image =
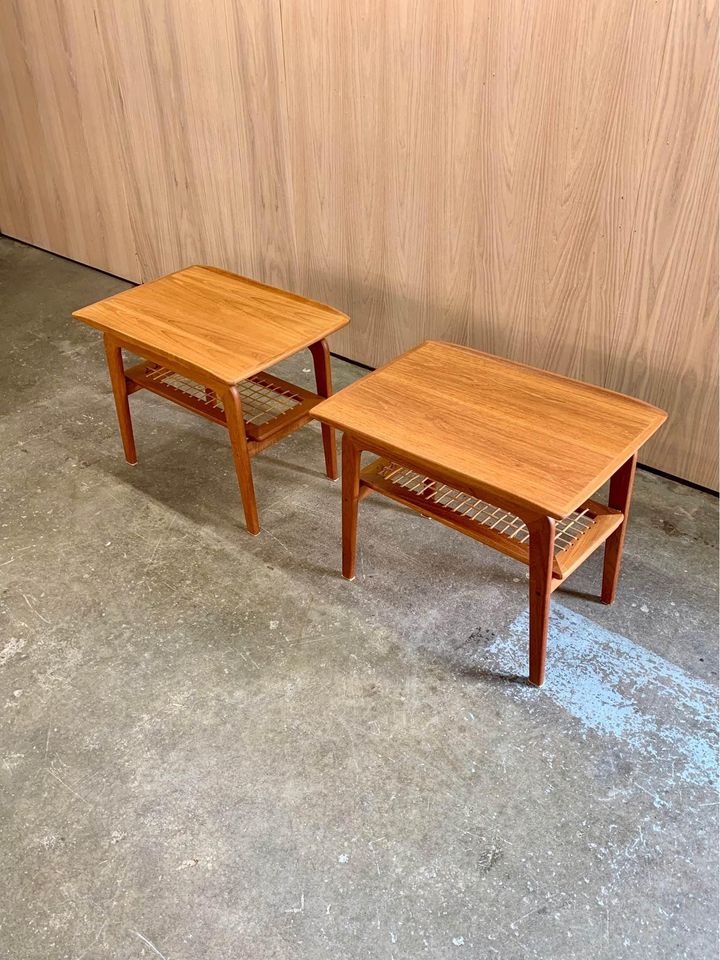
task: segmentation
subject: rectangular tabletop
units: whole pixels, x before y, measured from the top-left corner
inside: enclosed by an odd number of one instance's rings
[[[400,460],[446,476],[529,511],[560,519],[569,515],[615,472],[667,418],[664,412],[644,402],[617,393],[460,346],[428,340],[319,404],[313,411],[319,419],[396,455]]]
[[[146,283],[75,311],[73,316],[118,338],[142,355],[145,348],[161,355],[170,362],[180,362],[207,372],[224,383],[235,384],[329,335],[348,323],[350,318],[336,309],[213,267],[193,266],[154,281]]]

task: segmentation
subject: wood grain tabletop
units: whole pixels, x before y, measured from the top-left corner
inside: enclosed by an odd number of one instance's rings
[[[427,469],[431,475],[433,467],[463,483],[475,484],[520,506],[560,520],[591,496],[665,421],[666,413],[640,400],[454,344],[428,340],[319,404],[313,411],[319,419],[395,455],[401,460]]]
[[[105,332],[109,332],[142,355],[144,347],[164,357],[170,362],[178,361],[206,371],[225,383],[234,384],[324,338],[347,324],[350,318],[334,308],[216,268],[196,265],[147,283],[74,311],[73,316]]]

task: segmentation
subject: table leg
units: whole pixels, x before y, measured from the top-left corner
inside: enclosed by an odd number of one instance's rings
[[[105,333],[104,338],[104,345],[108,369],[114,396],[117,417],[126,461],[131,464],[137,464],[137,458],[131,417],[128,399],[127,384],[124,370],[121,347]]]
[[[555,520],[548,517],[543,517],[528,525],[530,537],[529,542],[529,677],[532,685],[541,686],[544,681],[547,638],[550,605],[555,531]]]
[[[637,458],[636,453],[621,466],[611,478],[608,505],[623,512],[623,522],[610,536],[605,543],[601,601],[606,604],[611,604],[615,598],[624,541],[633,488]]]
[[[317,392],[319,396],[326,398],[332,396],[332,378],[329,348],[325,340],[320,340],[309,347],[313,359]],[[335,432],[333,428],[324,422],[321,426],[326,472],[329,479],[334,480],[338,477]]]
[[[257,535],[260,531],[250,459],[240,397],[236,387],[232,386],[222,395],[223,404],[243,506],[247,530],[253,535]]]
[[[342,575],[349,580],[353,580],[355,576],[357,533],[357,519],[360,489],[360,450],[348,434],[343,434],[342,443]]]

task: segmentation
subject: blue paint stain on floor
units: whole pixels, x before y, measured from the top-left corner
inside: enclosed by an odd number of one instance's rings
[[[606,736],[619,738],[627,745],[665,768],[668,775],[698,786],[718,786],[718,694],[715,688],[647,649],[556,603],[553,607],[550,621],[546,682],[541,691],[513,686],[513,694],[525,697],[548,697],[574,717],[586,728]],[[484,651],[502,671],[525,674],[527,670],[528,615],[525,611],[511,625],[507,637],[497,639]]]

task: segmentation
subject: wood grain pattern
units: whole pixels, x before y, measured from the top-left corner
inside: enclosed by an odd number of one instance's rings
[[[544,678],[551,593],[602,543],[607,542],[601,600],[612,603],[621,557],[637,448],[660,426],[666,414],[641,401],[454,344],[426,341],[315,407],[315,415],[343,431],[342,573],[347,580],[355,577],[358,504],[366,493],[373,490],[529,565],[529,680],[540,687]],[[611,476],[609,505],[586,500],[581,513],[575,513],[587,491],[598,488]],[[376,453],[379,458],[360,471],[361,452]]]
[[[618,390],[632,389],[651,402],[661,402],[670,412],[668,435],[652,438],[641,461],[717,489],[718,483],[718,12],[716,1],[705,3],[674,3],[669,12],[664,56],[647,129],[642,172],[631,225],[629,253],[620,289],[606,384]]]
[[[336,341],[338,351],[375,366],[425,336],[440,336],[649,399],[670,411],[670,423],[649,449],[648,462],[701,483],[717,485],[716,249],[717,207],[715,166],[717,94],[708,81],[715,64],[716,8],[683,2],[541,2],[448,3],[442,7],[413,0],[355,6],[314,0],[283,4],[291,35],[304,38],[286,51],[296,229],[299,286],[344,308],[354,322]],[[647,324],[638,303],[626,310],[627,290],[642,297],[642,244],[640,218],[646,231],[662,233],[672,317]],[[659,217],[647,153],[665,143],[655,115],[666,112],[678,159],[697,142],[697,168],[676,166],[666,189],[682,187],[683,205],[674,200],[675,217]],[[672,331],[681,319],[684,329],[699,327],[701,341],[685,352],[686,375],[678,383],[663,353],[677,350]],[[633,339],[642,355],[642,374],[620,344],[624,337]],[[685,87],[706,103],[705,116],[678,94]],[[688,261],[688,243],[700,256]]]
[[[523,518],[547,515],[560,519],[569,515],[592,494],[659,428],[666,418],[665,412],[635,399],[449,343],[427,341],[319,404],[314,411],[315,417],[369,444],[368,448],[425,470],[428,476],[441,478],[462,490],[478,491],[478,496],[511,509]]]
[[[392,0],[206,0],[202,14],[182,0],[59,0],[48,7],[37,0],[9,0],[0,7],[0,230],[131,279],[150,279],[195,262],[211,263],[335,305],[352,316],[354,323],[332,339],[333,350],[374,366],[429,336],[447,339],[637,395],[670,411],[669,423],[644,449],[646,462],[705,485],[717,486],[717,153],[717,0],[540,0]]]
[[[373,365],[409,348],[426,334],[466,342],[470,336],[473,292],[482,281],[482,192],[489,187],[479,157],[486,119],[486,48],[490,42],[485,5],[465,2],[445,5],[409,0],[388,4],[371,0],[355,3],[293,1],[282,5],[286,37],[297,38],[285,48],[299,284],[314,295],[352,312],[354,330],[336,337],[335,349]]]
[[[415,472],[391,461],[379,457],[361,471],[361,492],[376,491],[420,513],[524,563],[529,564],[528,538],[517,529],[520,525],[525,534],[530,534],[520,519],[480,500],[474,500],[457,491],[453,491],[438,481],[425,478],[429,483],[424,490],[396,482],[395,477]],[[571,524],[561,523],[559,529],[567,528],[572,532],[555,543],[556,553],[553,562],[553,590],[557,589],[572,572],[620,526],[624,519],[621,513],[593,500],[587,500],[579,509],[592,520],[588,525],[572,528]],[[438,499],[433,494],[433,490],[443,491]]]
[[[620,564],[629,515],[636,468],[637,456],[633,457],[621,466],[611,479],[608,500],[609,506],[620,511],[623,516],[623,521],[620,527],[615,530],[605,545],[601,599],[603,603],[611,604],[615,598],[620,569]]]
[[[208,383],[207,376],[224,384],[235,384],[319,341],[348,323],[348,317],[333,308],[216,268],[195,266],[130,289],[75,311],[74,317],[110,334],[125,345],[133,346],[143,357],[159,356],[171,366],[193,368],[204,372],[200,383]]]
[[[132,280],[141,279],[125,192],[127,181],[114,129],[112,95],[106,84],[102,60],[98,53],[97,27],[84,0],[66,0],[51,4],[10,0],[0,4],[0,228],[4,233]]]
[[[544,683],[547,639],[552,588],[552,571],[553,541],[555,533],[555,521],[548,517],[543,517],[530,527],[529,565],[529,678],[532,685],[540,686]]]
[[[279,5],[251,0],[205,0],[201,9],[182,0],[127,0],[97,5],[103,54],[117,91],[117,134],[122,147],[135,240],[144,281],[197,262],[205,262],[287,288],[294,288],[294,237],[291,220],[282,37]]]
[[[132,465],[137,464],[137,456],[130,410],[128,399],[128,384],[124,371],[121,345],[115,342],[110,335],[106,333],[103,338],[107,365],[115,402],[117,418],[126,461]]]
[[[634,8],[624,0],[595,4],[546,0],[542,3],[451,3],[442,7],[413,0],[349,10],[331,0],[286,5],[291,34],[306,39],[287,51],[291,147],[300,182],[322,188],[321,203],[307,189],[294,191],[300,277],[308,286],[337,278],[342,282],[321,292],[353,315],[353,329],[344,335],[356,357],[362,327],[362,360],[375,365],[427,335],[445,337],[602,384],[612,335],[611,308],[627,250],[625,214],[639,175],[635,155],[643,130],[624,122],[623,103],[654,87],[662,49],[651,48],[645,76],[638,78]],[[360,239],[360,256],[349,246]]]
[[[631,83],[628,75],[635,52],[629,34],[633,6],[623,1],[572,4],[551,1],[543,4],[493,4],[493,34],[499,41],[490,48],[488,113],[491,125],[483,162],[491,171],[485,206],[488,212],[488,282],[478,289],[474,309],[490,319],[486,333],[475,324],[472,345],[602,385],[612,326],[609,321],[625,243],[620,227],[635,171],[633,164],[618,161],[628,141],[618,115]]]

